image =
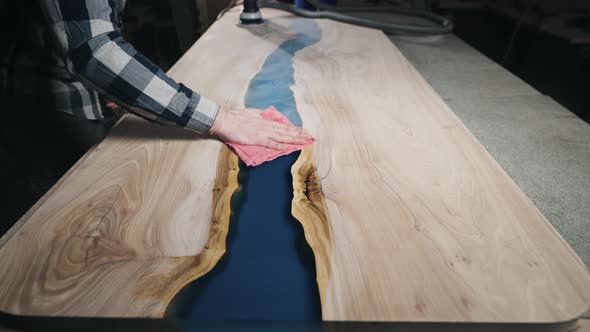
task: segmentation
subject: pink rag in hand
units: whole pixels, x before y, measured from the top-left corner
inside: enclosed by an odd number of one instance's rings
[[[279,150],[255,145],[248,145],[229,143],[228,144],[235,152],[241,160],[245,162],[249,166],[256,166],[266,162],[302,149],[316,141],[314,138],[309,138],[304,144],[287,144],[288,148]],[[271,106],[262,112],[262,116],[267,119],[294,126],[285,116],[272,106]]]

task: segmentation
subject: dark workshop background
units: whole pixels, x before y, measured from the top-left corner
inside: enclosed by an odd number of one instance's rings
[[[4,234],[90,147],[101,140],[116,120],[117,116],[109,113],[105,122],[92,122],[55,113],[38,94],[40,87],[30,82],[42,69],[28,54],[34,53],[26,41],[31,31],[27,18],[37,1],[18,1],[0,0],[0,107],[1,111],[0,132],[0,235]],[[433,10],[452,18],[455,23],[455,34],[544,94],[548,95],[586,121],[590,123],[590,0],[553,1],[549,0],[515,0],[493,1],[472,0],[456,1],[423,1],[431,5]],[[124,18],[124,35],[127,40],[165,70],[171,67],[210,25],[230,0],[128,0]],[[414,1],[360,1],[356,2],[395,3],[405,6]]]

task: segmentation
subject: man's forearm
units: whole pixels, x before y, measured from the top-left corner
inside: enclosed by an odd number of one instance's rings
[[[212,101],[196,93],[189,88],[176,82],[123,39],[119,31],[115,30],[115,22],[111,22],[111,9],[108,0],[94,0],[92,6],[84,8],[86,1],[61,0],[43,0],[44,11],[64,56],[69,68],[85,82],[119,103],[126,109],[149,119],[168,124],[172,123],[203,134],[209,130],[218,113],[219,105]]]

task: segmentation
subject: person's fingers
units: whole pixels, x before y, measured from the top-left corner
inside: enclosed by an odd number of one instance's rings
[[[311,136],[305,129],[298,127],[288,127],[283,131],[284,133],[292,136],[303,137],[307,139],[311,138]]]
[[[270,127],[262,129],[261,132],[263,132],[265,136],[269,137],[276,141],[284,143],[297,144],[303,144],[312,137],[307,131],[302,128],[278,123],[278,125],[274,125]]]
[[[266,123],[271,126],[271,128],[275,130],[276,131],[287,133],[294,135],[304,134],[309,136],[309,135],[305,129],[303,128],[290,125],[281,123],[274,121],[268,121],[272,123],[270,124]]]
[[[253,117],[261,117],[263,111],[258,109],[252,108],[248,108],[243,111],[243,112],[246,116]]]
[[[302,144],[306,143],[308,139],[304,136],[299,134],[287,134],[279,132],[275,132],[270,135],[271,139],[278,142],[292,144]]]
[[[263,110],[255,108],[245,108],[244,110],[247,112],[251,112],[262,113],[263,111]]]
[[[290,135],[294,136],[301,135],[302,133],[301,129],[291,126],[283,126],[281,127],[273,127],[273,129],[272,131],[286,135]]]
[[[282,123],[267,119],[263,119],[261,123],[262,126],[270,130],[271,129],[275,129],[280,130],[285,129],[291,127],[287,125]]]

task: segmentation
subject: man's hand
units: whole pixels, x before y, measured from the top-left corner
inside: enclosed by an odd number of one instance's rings
[[[280,150],[289,147],[284,143],[293,144],[303,144],[311,137],[305,129],[286,125],[272,120],[264,119],[261,114],[263,111],[256,109],[234,110],[221,107],[210,130],[211,134],[215,135],[225,142],[249,145],[257,145]]]

